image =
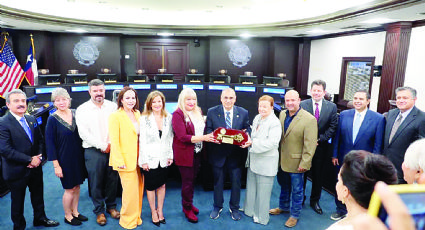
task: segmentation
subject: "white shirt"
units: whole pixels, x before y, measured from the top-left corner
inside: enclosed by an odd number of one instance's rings
[[[232,109],[230,111],[226,110],[226,109],[223,105],[224,115],[225,120],[227,116],[227,112],[230,112],[229,117],[230,115],[230,123],[232,127],[233,121],[233,112],[234,108],[232,106]]]
[[[109,142],[108,133],[108,119],[110,114],[117,110],[117,105],[109,100],[105,100],[100,109],[91,99],[78,107],[76,111],[76,121],[78,129],[79,134],[83,142],[83,148],[89,148],[93,147],[105,151],[107,147]]]
[[[322,105],[323,99],[322,99],[318,102],[317,102],[313,99],[312,98],[313,113],[313,117],[316,109],[316,103],[318,103],[319,112],[319,116],[321,111]]]
[[[25,116],[20,117],[19,115],[15,114],[9,110],[10,113],[14,116],[17,121],[21,124],[20,119]],[[28,122],[27,123],[26,119],[24,119],[26,124],[27,124],[28,128],[29,127]]]
[[[412,108],[411,108],[408,110],[404,112],[399,111],[401,112],[399,114],[396,118],[397,121],[398,117],[399,116],[401,115],[402,117],[400,124],[401,124],[410,113],[412,111],[413,107],[412,105]]]

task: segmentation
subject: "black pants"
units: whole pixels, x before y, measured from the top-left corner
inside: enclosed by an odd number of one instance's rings
[[[99,150],[94,148],[86,148],[85,151],[85,164],[87,169],[88,175],[88,181],[90,188],[90,194],[94,207],[93,212],[97,215],[101,213],[105,213],[105,203],[107,209],[111,209],[116,208],[116,201],[118,178],[119,177],[117,172],[113,170],[111,166],[109,166],[109,154],[103,153]]]
[[[43,174],[41,166],[30,170],[29,176],[16,180],[5,181],[10,186],[11,196],[11,218],[14,225],[13,230],[24,230],[26,227],[26,222],[24,216],[24,207],[26,188],[29,187],[31,201],[34,213],[34,220],[42,220],[46,218],[44,207],[43,186]]]
[[[323,178],[324,166],[326,162],[326,160],[331,161],[331,158],[329,154],[329,145],[326,143],[320,143],[317,147],[314,155],[312,161],[312,165],[311,169],[307,172],[305,177],[304,178],[304,193],[305,195],[305,190],[307,178],[307,176],[310,176],[312,180],[312,186],[310,198],[310,203],[315,203],[319,201],[321,197],[321,193],[323,184]]]

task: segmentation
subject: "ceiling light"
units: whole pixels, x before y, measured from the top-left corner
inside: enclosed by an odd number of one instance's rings
[[[314,29],[306,32],[308,33],[317,34],[323,33],[327,32],[325,30],[321,29]]]
[[[157,33],[158,36],[163,36],[167,37],[170,36],[174,36],[174,33],[162,32],[161,33]]]
[[[3,21],[0,21],[0,25],[2,25],[7,24]]]
[[[385,18],[374,18],[376,19],[372,19],[365,21],[361,22],[363,23],[372,24],[381,24],[388,23],[396,21],[397,20]]]
[[[85,33],[89,31],[82,29],[69,29],[64,31],[68,32],[79,33]]]
[[[248,33],[245,33],[238,35],[243,38],[248,38],[253,37],[253,35]]]

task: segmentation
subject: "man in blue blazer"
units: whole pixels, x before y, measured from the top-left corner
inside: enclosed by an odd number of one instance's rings
[[[238,220],[242,217],[239,212],[240,193],[241,183],[241,171],[245,163],[245,159],[242,148],[238,146],[227,144],[210,144],[210,148],[208,149],[209,161],[213,168],[214,182],[214,206],[209,218],[217,219],[222,211],[224,201],[223,192],[225,173],[226,169],[229,173],[231,182],[231,195],[229,204],[230,208],[231,216],[233,220]],[[242,107],[234,106],[236,99],[235,91],[231,88],[227,88],[222,91],[221,98],[222,105],[218,105],[209,109],[207,113],[206,133],[212,133],[216,128],[222,127],[240,130],[245,130],[249,134],[251,130],[249,120],[248,111]]]
[[[34,117],[25,114],[27,108],[26,103],[26,96],[24,92],[18,89],[15,89],[5,95],[6,104],[10,112],[0,119],[0,150],[3,176],[11,191],[11,217],[14,230],[22,229],[26,229],[26,222],[24,216],[24,207],[26,188],[28,187],[31,194],[31,201],[34,212],[33,226],[39,226],[52,227],[60,225],[57,221],[49,220],[46,216],[44,208],[43,187],[43,174],[41,162],[44,151],[44,139],[40,129]]]
[[[385,120],[384,116],[376,112],[367,109],[367,107],[370,101],[370,94],[364,90],[359,90],[354,94],[353,101],[354,109],[348,110],[341,112],[337,130],[334,140],[334,148],[332,160],[333,164],[339,168],[342,164],[345,155],[352,150],[363,150],[377,154],[381,153],[383,145],[383,139],[385,127]],[[347,212],[345,205],[335,197],[335,201],[337,206],[337,211],[331,215],[331,219],[336,220],[344,218]]]
[[[405,183],[403,172],[401,168],[405,153],[409,145],[418,139],[425,137],[425,113],[415,107],[416,98],[416,90],[410,87],[400,87],[396,89],[396,102],[397,108],[389,111],[387,117],[387,122],[385,130],[384,145],[383,154],[389,158],[395,166],[397,170],[398,183]]]

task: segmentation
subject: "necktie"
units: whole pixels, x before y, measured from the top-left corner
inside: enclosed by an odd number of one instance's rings
[[[353,125],[353,145],[355,141],[361,125],[361,115],[358,113],[357,112]]]
[[[25,131],[32,143],[32,140],[33,142],[32,137],[31,130],[30,129],[26,122],[24,117],[23,117],[19,119],[21,120],[20,121],[21,125]]]
[[[233,127],[231,125],[230,112],[226,112],[226,119],[225,117],[226,127],[227,129],[231,129]]]
[[[319,105],[316,101],[315,106],[316,104],[315,114],[314,115],[317,121],[319,120],[320,114],[319,109]]]
[[[391,143],[392,139],[394,136],[401,123],[402,117],[402,115],[400,114],[397,119],[394,123],[392,128],[391,131],[389,139],[389,143]]]

